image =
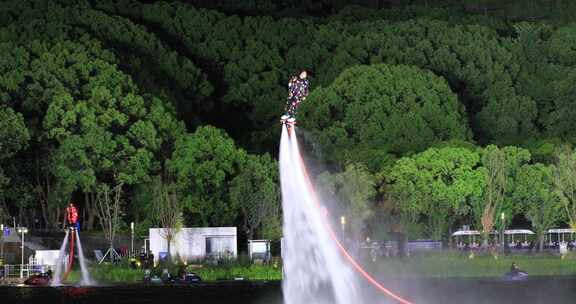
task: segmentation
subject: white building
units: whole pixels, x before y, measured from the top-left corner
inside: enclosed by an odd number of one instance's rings
[[[237,227],[210,227],[208,228],[184,228],[180,229],[171,242],[171,255],[173,259],[178,258],[182,261],[191,261],[214,257],[219,258],[237,258]],[[165,255],[168,250],[167,242],[163,228],[149,228],[150,251],[154,254],[155,261],[158,261],[161,255]]]

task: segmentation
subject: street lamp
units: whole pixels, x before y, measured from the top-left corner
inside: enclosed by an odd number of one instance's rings
[[[131,254],[133,257],[134,253],[134,249],[133,251],[134,245],[134,222],[131,222],[131,227],[130,225],[131,229]]]
[[[341,226],[342,234],[343,238],[345,233],[346,217],[345,216],[341,216],[340,220]]]
[[[505,214],[503,211],[501,214],[501,242],[502,250],[504,253],[505,249],[506,243],[504,239],[504,232]]]
[[[28,229],[25,227],[19,227],[17,232],[21,234],[21,243],[22,241],[21,250],[21,261],[20,278],[23,278],[24,262],[24,248],[25,240],[24,236],[27,232],[28,234]]]
[[[0,234],[1,232],[0,239],[0,260],[3,262],[1,263],[3,266],[4,258],[4,224],[0,224]]]

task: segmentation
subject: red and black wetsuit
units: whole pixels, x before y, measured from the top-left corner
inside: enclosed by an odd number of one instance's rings
[[[75,206],[74,207],[73,205],[66,208],[68,224],[71,227],[75,227],[76,224],[78,220],[78,212]]]

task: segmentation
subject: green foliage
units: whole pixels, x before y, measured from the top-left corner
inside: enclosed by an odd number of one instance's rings
[[[3,167],[5,167],[4,162],[5,162],[16,153],[26,147],[30,138],[28,130],[24,124],[24,120],[21,114],[14,112],[11,108],[0,106],[0,189],[3,189],[4,186],[9,183],[9,178],[4,173]],[[5,210],[1,210],[0,213],[4,211]]]
[[[390,172],[391,191],[395,196],[405,198],[401,203],[400,210],[411,218],[423,216],[426,220],[430,237],[439,240],[446,235],[448,228],[458,218],[466,217],[470,212],[469,201],[481,197],[484,187],[484,175],[482,171],[477,170],[480,160],[479,154],[464,148],[432,148],[410,158],[401,158]]]
[[[517,207],[522,209],[517,213],[523,213],[531,223],[537,234],[537,237],[540,243],[540,251],[542,251],[544,237],[548,229],[554,228],[557,223],[564,218],[562,211],[562,204],[555,190],[554,179],[554,167],[540,164],[529,165],[525,164],[520,169],[514,191],[514,195],[519,203]]]
[[[10,108],[0,106],[0,161],[13,156],[15,153],[23,149],[27,146],[30,136],[28,130],[25,125],[23,116],[19,113],[15,112]]]
[[[102,283],[120,283],[124,284],[137,283],[141,282],[144,276],[144,271],[140,269],[133,269],[126,266],[121,266],[106,264],[102,264],[95,267],[90,267],[90,274],[92,279],[97,282]],[[80,277],[80,272],[72,272],[69,281],[79,281]],[[74,276],[78,278],[77,280],[74,280]]]
[[[561,64],[569,66],[574,66],[576,63],[576,24],[571,24],[560,28],[553,33],[550,39],[550,50],[554,58]]]
[[[552,100],[552,104],[550,107],[550,111],[543,121],[546,125],[548,133],[552,136],[557,136],[567,142],[576,143],[576,137],[574,134],[576,127],[572,118],[576,113],[574,109],[574,100],[576,97],[576,91],[574,84],[576,81],[576,73],[572,68],[570,71],[562,74],[562,79],[554,82],[550,85],[553,92],[551,92],[550,97]]]
[[[312,131],[322,147],[327,159],[344,162],[358,154],[357,151],[374,151],[374,153],[366,155],[366,160],[372,159],[383,151],[398,155],[420,151],[429,145],[443,140],[456,139],[467,140],[470,135],[467,125],[463,107],[451,91],[446,82],[431,73],[409,66],[372,65],[351,68],[343,72],[329,87],[316,89],[302,106],[302,118],[304,126]]]
[[[365,221],[371,216],[373,212],[371,207],[376,193],[375,188],[375,178],[365,167],[359,164],[348,164],[343,172],[333,174],[325,172],[318,176],[317,180],[319,185],[329,196],[334,197],[339,204],[348,219],[349,226],[354,235],[359,235],[363,230]]]
[[[225,280],[233,280],[236,278],[243,278],[251,281],[278,280],[282,280],[282,268],[274,265],[242,265],[239,263],[234,263],[229,265],[204,265],[200,268],[196,268],[188,267],[188,270],[193,272],[199,275],[203,281],[210,282]],[[140,269],[133,269],[126,265],[118,265],[102,264],[90,268],[90,274],[93,280],[99,283],[133,284],[142,282],[144,275],[144,270]],[[81,278],[79,271],[72,271],[67,282],[79,282]],[[182,265],[173,265],[168,269],[173,277],[177,276],[179,270],[185,267]],[[156,272],[159,277],[162,271],[160,268],[152,269],[153,276]]]
[[[572,228],[576,228],[576,152],[571,149],[567,148],[558,153],[554,173],[555,190],[561,202],[567,219],[569,224]]]
[[[238,206],[232,205],[227,197],[227,189],[233,177],[237,175],[242,165],[246,160],[246,152],[236,147],[234,141],[222,130],[209,126],[204,126],[197,129],[194,133],[183,136],[176,142],[172,158],[168,163],[169,170],[174,174],[184,209],[198,217],[193,220],[203,225],[221,225],[234,221],[238,213]]]
[[[275,18],[250,14],[230,15],[177,2],[8,0],[0,8],[0,184],[0,207],[26,218],[26,210],[40,211],[47,224],[54,226],[61,218],[61,206],[74,197],[91,218],[97,186],[125,183],[127,220],[142,223],[138,227],[153,225],[151,176],[172,174],[185,211],[183,220],[190,225],[236,225],[248,233],[277,239],[281,233],[277,166],[272,157],[246,153],[237,143],[248,151],[275,151],[278,138],[277,119],[285,100],[287,77],[303,67],[314,71],[311,95],[302,106],[299,124],[320,162],[345,171],[324,175],[326,184],[359,222],[381,215],[374,209],[386,204],[387,223],[410,223],[403,226],[440,238],[448,226],[466,220],[471,210],[479,225],[489,194],[499,196],[488,213],[492,223],[499,212],[506,212],[508,224],[515,213],[523,213],[539,230],[557,220],[545,220],[558,204],[550,195],[549,169],[554,171],[555,188],[569,221],[573,223],[569,190],[571,161],[567,153],[560,158],[563,165],[551,169],[536,162],[552,163],[557,146],[576,143],[574,120],[576,27],[568,23],[574,4],[563,1],[548,6],[542,1],[498,1],[501,17],[558,16],[563,18],[536,22],[516,22],[483,14],[470,14],[461,9],[413,6],[378,11],[351,6],[327,18]],[[232,1],[228,11],[241,12],[255,9],[266,14],[301,15],[304,10],[317,16],[343,7],[332,1]],[[502,160],[495,189],[477,178],[496,171],[487,159],[494,152]],[[470,1],[463,6],[495,5],[495,1]],[[514,147],[476,147],[471,141],[481,144],[518,145]],[[271,11],[290,7],[299,7],[282,12]],[[473,165],[477,153],[482,160]]]
[[[238,266],[231,266],[204,267],[194,270],[203,280],[208,281],[231,280],[238,278],[243,278],[246,280],[282,280],[282,273],[281,268],[275,267],[272,265],[260,265]]]
[[[500,148],[494,145],[490,145],[483,149],[481,157],[482,171],[485,178],[485,187],[482,198],[473,201],[472,213],[474,217],[475,223],[478,227],[482,227],[482,232],[485,242],[487,242],[488,235],[494,228],[499,229],[502,225],[506,225],[510,223],[515,213],[514,207],[516,203],[512,194],[515,188],[515,184],[518,180],[518,175],[521,167],[530,161],[531,156],[528,150],[511,146]],[[501,218],[503,212],[505,216],[504,223]]]
[[[243,228],[246,232],[249,240],[264,235],[273,236],[273,240],[281,237],[276,228],[280,226],[281,219],[279,195],[279,189],[278,164],[267,154],[260,156],[248,155],[245,162],[242,166],[238,175],[232,179],[230,187],[230,203],[237,208],[241,212],[243,220]]]

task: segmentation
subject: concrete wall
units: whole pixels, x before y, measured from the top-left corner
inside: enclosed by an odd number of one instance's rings
[[[173,259],[178,258],[183,261],[190,261],[203,259],[209,256],[237,258],[237,227],[209,227],[207,228],[184,228],[180,229],[171,242],[171,254]],[[160,228],[152,228],[149,230],[150,242],[150,249],[154,255],[155,260],[158,261],[159,253],[168,251],[167,242],[165,236],[164,229]]]

